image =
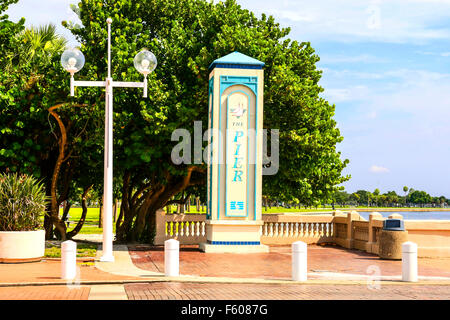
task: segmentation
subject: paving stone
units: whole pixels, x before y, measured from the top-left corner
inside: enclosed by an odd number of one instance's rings
[[[157,300],[171,299],[178,300],[272,300],[387,300],[395,299],[400,300],[414,300],[419,299],[423,300],[434,299],[445,300],[450,299],[450,286],[440,285],[381,285],[378,290],[370,289],[364,285],[338,285],[334,284],[322,285],[292,284],[293,285],[273,284],[229,284],[207,283],[151,283],[125,284],[125,290],[130,300],[136,299]],[[159,293],[156,295],[149,293],[155,290]],[[173,294],[175,290],[177,294]]]
[[[180,253],[180,274],[201,276],[243,278],[278,279],[291,279],[291,246],[271,246],[269,253],[236,254],[224,253],[204,253],[199,251],[197,246],[181,246]],[[369,267],[380,269],[380,276],[401,276],[401,261],[383,260],[376,255],[356,250],[350,250],[334,246],[325,246],[309,245],[308,250],[308,272],[316,272],[343,273],[359,275],[371,275]],[[140,246],[129,246],[132,261],[139,268],[155,272],[164,272],[164,252],[162,247]],[[425,276],[450,277],[450,259],[419,259],[419,276]]]
[[[0,287],[0,300],[87,300],[89,296],[90,288],[87,286],[70,286],[59,285],[55,286],[33,286],[11,287]]]

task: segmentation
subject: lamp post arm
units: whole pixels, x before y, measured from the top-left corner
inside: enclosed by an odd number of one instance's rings
[[[114,81],[112,84],[113,87],[120,87],[137,88],[145,88],[145,86],[144,82],[128,82]]]
[[[106,87],[106,82],[104,81],[74,81],[74,86],[89,87]]]
[[[144,97],[147,97],[147,77],[145,77],[143,82],[132,82],[114,81],[110,80],[111,82],[110,86],[114,87],[135,88],[143,88],[144,90]],[[73,76],[71,76],[71,81],[70,85],[71,89],[71,96],[74,96],[74,88],[77,87],[106,87],[106,81],[78,81],[74,80]]]

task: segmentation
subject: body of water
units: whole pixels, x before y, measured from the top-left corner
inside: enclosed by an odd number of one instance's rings
[[[390,215],[396,213],[402,215],[404,220],[450,220],[450,211],[410,211],[388,212],[379,212],[382,216],[386,218]],[[371,212],[357,212],[367,220],[369,220],[369,216]]]

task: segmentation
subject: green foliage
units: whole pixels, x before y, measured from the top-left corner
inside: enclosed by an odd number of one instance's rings
[[[339,205],[343,206],[352,202],[357,205],[384,207],[408,206],[412,204],[417,205],[421,205],[444,206],[444,204],[450,204],[450,199],[448,199],[444,196],[436,197],[432,197],[424,191],[419,191],[412,189],[406,188],[411,191],[408,195],[402,196],[398,195],[395,191],[389,191],[383,194],[382,195],[377,187],[373,194],[365,190],[359,190],[352,194],[342,191],[335,192],[333,199]]]
[[[95,244],[77,243],[77,252],[76,257],[80,258],[87,257],[96,257],[97,247],[97,245]],[[59,242],[46,242],[46,245],[44,257],[49,258],[61,258],[61,243]]]
[[[65,95],[61,88],[65,83],[62,78],[63,73],[59,63],[62,47],[48,45],[49,42],[62,44],[65,40],[56,34],[53,26],[45,26],[38,29],[27,29],[12,36],[20,43],[0,60],[9,65],[9,72],[0,73],[0,172],[7,169],[13,172],[23,172],[41,178],[51,175],[52,164],[45,162],[53,162],[55,155],[51,154],[53,150],[57,150],[57,144],[52,133],[54,124],[50,123],[47,109],[61,100]],[[27,45],[28,41],[34,45]],[[7,57],[15,57],[11,60]]]
[[[101,167],[102,157],[101,140],[94,137],[95,131],[90,128],[102,127],[102,120],[91,106],[76,109],[68,96],[70,78],[60,65],[60,57],[67,41],[57,34],[53,25],[47,25],[35,28],[17,28],[8,35],[13,43],[0,57],[0,65],[4,66],[4,72],[0,72],[0,172],[14,172],[30,174],[41,179],[46,186],[46,191],[50,197],[50,188],[57,158],[60,152],[61,130],[54,117],[50,115],[48,109],[53,106],[64,103],[56,112],[65,126],[68,137],[65,146],[65,158],[57,184],[56,196],[59,202],[66,200],[69,196],[78,200],[83,189],[99,179],[97,167]],[[52,222],[46,214],[44,225],[47,237],[51,236]],[[85,139],[88,133],[92,139]],[[78,175],[76,180],[71,179]],[[50,205],[47,210],[50,214]],[[79,174],[82,169],[83,174]]]
[[[15,23],[8,20],[8,16],[1,14],[7,10],[10,4],[18,3],[18,0],[0,0],[0,50],[1,54],[0,61],[0,68],[4,69],[9,62],[12,57],[12,53],[14,49],[18,47],[19,44],[16,35],[23,30],[25,20],[22,18],[19,22]]]
[[[315,66],[319,59],[309,42],[300,42],[288,40],[289,28],[282,28],[270,15],[258,17],[231,0],[217,3],[200,0],[173,1],[153,0],[82,0],[73,9],[79,15],[82,25],[62,22],[77,38],[86,57],[86,67],[76,75],[78,80],[104,80],[106,73],[106,18],[112,17],[112,73],[116,81],[142,81],[142,76],[133,68],[133,56],[145,47],[154,52],[158,60],[158,67],[149,77],[149,98],[143,99],[141,90],[114,88],[114,172],[115,198],[121,195],[124,176],[131,175],[129,190],[136,191],[148,185],[147,193],[133,199],[141,204],[146,195],[161,194],[145,212],[153,212],[172,196],[171,191],[187,173],[190,168],[184,165],[176,166],[170,161],[170,154],[175,142],[170,144],[172,131],[177,128],[193,129],[193,122],[197,120],[207,123],[208,88],[209,66],[212,61],[235,50],[265,62],[264,128],[280,130],[280,171],[276,176],[263,177],[263,193],[269,197],[295,201],[310,205],[330,199],[339,184],[349,179],[340,175],[348,160],[342,161],[335,145],[343,140],[333,118],[335,107],[319,96],[323,89],[319,84],[321,73]],[[58,38],[52,26],[22,32],[20,25],[8,29],[8,42],[0,63],[10,64],[11,72],[0,73],[0,173],[7,170],[31,174],[42,179],[49,187],[58,151],[59,129],[46,109],[58,103],[67,103],[57,111],[69,130],[66,149],[70,156],[61,169],[60,187],[69,181],[70,187],[69,197],[77,197],[82,189],[95,182],[94,191],[101,195],[103,148],[104,91],[96,87],[76,88],[76,98],[69,98],[69,76],[61,67],[59,61],[63,40]],[[178,189],[204,196],[205,175],[199,170],[194,173],[188,186]],[[85,104],[83,108],[72,108],[74,102]],[[59,188],[59,197],[64,200],[63,188]]]
[[[370,204],[370,202],[373,196],[372,196],[371,192],[364,190],[360,190],[356,191],[356,193],[359,197],[360,203],[365,205]]]
[[[344,191],[336,191],[333,195],[333,201],[337,204],[343,205],[344,204],[351,199],[348,193]]]
[[[418,204],[423,204],[430,203],[432,202],[432,198],[429,194],[424,191],[414,190],[414,191],[410,193],[407,197],[407,201],[411,203]]]
[[[199,0],[171,1],[155,0],[151,1],[127,0],[116,1],[82,0],[76,8],[83,26],[78,26],[68,22],[63,22],[78,39],[88,62],[78,76],[86,80],[102,80],[106,71],[106,18],[112,17],[112,72],[118,81],[138,81],[142,78],[133,67],[132,60],[135,54],[145,47],[155,53],[159,64],[149,80],[149,99],[143,99],[137,90],[115,89],[114,95],[115,147],[115,174],[128,171],[164,184],[167,174],[182,176],[186,174],[186,166],[176,166],[171,163],[169,155],[175,143],[169,143],[172,131],[177,128],[184,128],[193,131],[193,121],[200,120],[207,124],[208,68],[212,61],[233,51],[238,51],[265,62],[264,128],[280,130],[280,170],[277,176],[263,177],[263,193],[274,198],[295,199],[310,204],[330,197],[337,185],[349,179],[340,175],[348,160],[340,161],[340,153],[336,151],[336,144],[343,140],[333,118],[335,108],[318,95],[324,90],[318,84],[322,73],[314,66],[319,59],[309,42],[298,43],[287,38],[290,28],[281,28],[272,16],[263,15],[259,18],[232,0],[216,3]],[[97,99],[97,105],[101,103],[98,92],[87,89],[79,89],[78,94],[85,99]]]
[[[65,48],[67,43],[66,39],[57,35],[55,25],[51,24],[35,27],[27,28],[15,36],[20,44],[15,49],[16,51],[14,55],[15,59],[12,60],[11,63],[21,65],[51,64],[53,56],[59,56]]]
[[[32,231],[40,228],[40,224],[41,218],[45,210],[46,200],[44,186],[31,176],[14,174],[0,174],[0,231]]]

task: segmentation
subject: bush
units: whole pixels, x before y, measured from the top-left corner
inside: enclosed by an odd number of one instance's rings
[[[31,231],[40,229],[41,225],[41,217],[44,213],[47,199],[43,185],[33,177],[25,175],[11,174],[0,174],[0,231]]]

